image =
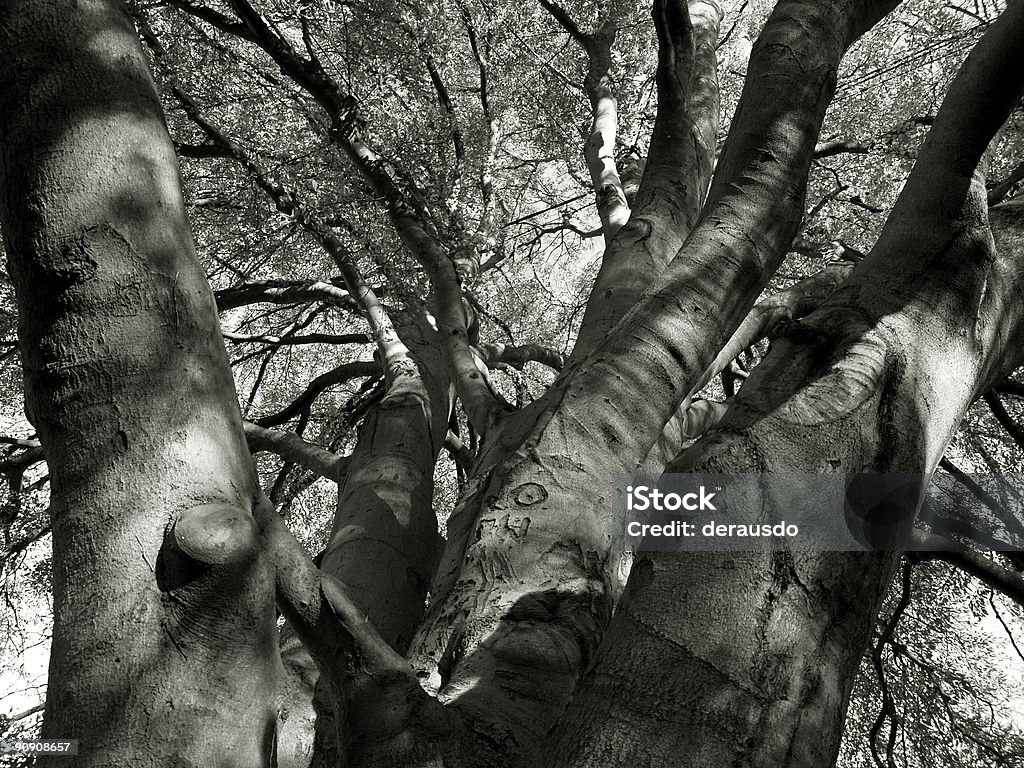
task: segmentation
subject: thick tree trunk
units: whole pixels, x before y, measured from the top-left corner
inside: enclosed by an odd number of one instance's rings
[[[573,351],[573,358],[583,358],[632,307],[649,284],[664,271],[695,224],[710,182],[717,141],[719,101],[715,48],[722,11],[716,0],[659,0],[653,4],[653,15],[659,38],[658,93],[659,106],[648,157],[628,221],[610,230],[602,218],[607,244]]]
[[[18,299],[28,412],[45,448],[50,468],[55,617],[43,737],[80,739],[79,757],[49,761],[63,766],[257,766],[268,764],[274,739],[277,655],[272,571],[255,554],[260,540],[250,511],[259,491],[244,437],[209,286],[196,258],[181,196],[177,165],[158,101],[134,27],[120,4],[103,0],[20,0],[0,5],[0,135],[3,231]]]
[[[424,318],[410,318],[399,326],[400,334],[420,369],[416,382],[396,381],[364,421],[340,494],[331,537],[320,567],[346,584],[353,601],[362,609],[386,642],[404,654],[423,615],[426,600],[442,545],[433,504],[433,482],[434,466],[447,434],[450,408],[450,386],[445,362],[435,331],[426,327]]]
[[[916,501],[970,403],[1020,363],[1021,353],[1011,341],[1021,329],[1022,219],[997,213],[997,251],[989,231],[983,178],[974,171],[986,145],[1020,98],[1022,81],[1014,53],[1024,36],[1024,7],[1017,3],[994,24],[954,82],[905,189],[874,250],[823,307],[786,329],[741,391],[717,430],[669,465],[668,471],[845,473],[855,485],[861,472],[897,472],[921,477]],[[853,679],[899,553],[650,553],[638,561],[600,654],[556,732],[548,766],[576,766],[617,764],[782,766],[808,768],[834,763]],[[907,537],[917,509],[912,506],[884,520]]]
[[[407,317],[399,325],[400,335],[416,363],[420,373],[398,378],[364,421],[339,494],[331,538],[320,562],[321,570],[344,583],[355,605],[375,627],[381,638],[400,654],[406,651],[425,610],[425,602],[442,546],[432,499],[434,467],[448,429],[450,390],[447,369],[436,334],[421,317]],[[290,691],[286,700],[288,719],[281,725],[280,766],[335,766],[344,748],[335,737],[339,724],[345,729],[345,712],[330,684],[317,684],[318,674],[308,653],[296,646],[285,659]],[[358,710],[374,705],[357,698],[353,706]],[[291,641],[294,637],[288,625],[283,637]]]
[[[540,400],[503,422],[479,461],[472,494],[456,510],[449,525],[450,537],[428,619],[411,652],[415,665],[446,702],[465,715],[487,739],[530,753],[566,705],[580,675],[592,659],[612,610],[609,515],[616,476],[625,482],[649,454],[664,426],[739,323],[789,245],[801,217],[808,166],[844,49],[894,5],[894,1],[809,3],[789,0],[779,5],[751,58],[754,81],[732,128],[735,138],[711,189],[713,204],[663,276],[587,357],[570,366]]]

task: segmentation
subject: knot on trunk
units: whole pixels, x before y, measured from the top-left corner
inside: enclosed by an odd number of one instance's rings
[[[548,494],[546,490],[543,486],[536,483],[529,482],[523,484],[516,488],[514,497],[516,502],[521,506],[530,506],[542,502],[548,498]]]
[[[244,508],[222,502],[214,502],[196,506],[183,511],[173,526],[174,541],[178,548],[192,559],[208,565],[230,565],[246,561],[255,553],[257,546],[258,528],[251,514]]]

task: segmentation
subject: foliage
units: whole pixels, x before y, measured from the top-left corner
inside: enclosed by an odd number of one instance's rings
[[[564,354],[570,351],[600,259],[599,221],[582,149],[590,120],[585,53],[539,4],[472,0],[303,2],[268,0],[259,9],[280,36],[336,80],[358,102],[360,134],[457,263],[470,262],[462,287],[484,343],[538,344]],[[430,305],[426,278],[382,213],[381,201],[330,140],[330,126],[313,99],[254,45],[204,18],[185,0],[134,6],[181,158],[186,200],[199,252],[219,298],[240,286],[338,285],[337,268],[295,209],[296,204],[331,224],[355,254],[364,278],[393,312]],[[767,293],[793,284],[843,255],[842,247],[868,252],[897,196],[946,87],[969,49],[1003,5],[990,0],[955,6],[910,0],[849,52],[812,169],[802,231]],[[997,647],[996,602],[962,575],[932,564],[915,566],[911,606],[884,649],[882,666],[896,702],[896,765],[1023,765],[1020,658],[1005,656],[1006,671],[984,666],[1006,649]],[[345,363],[373,358],[370,328],[351,304],[307,299],[286,303],[246,302],[220,313],[244,418],[273,421],[317,377]],[[584,32],[615,19],[612,77],[619,110],[616,157],[623,168],[646,157],[656,106],[656,40],[646,4],[583,0],[563,6]],[[303,468],[265,452],[256,458],[264,486],[312,553],[323,548],[330,527],[336,487]],[[274,424],[340,454],[351,453],[365,412],[379,394],[379,379],[354,378],[329,387],[291,418]],[[747,54],[769,11],[766,3],[726,2],[719,46],[723,140],[744,81]],[[980,403],[958,433],[949,455],[977,470],[1021,471],[1020,449]],[[5,435],[33,439],[22,412],[13,297],[6,274],[0,276],[0,391]],[[28,638],[14,608],[46,594],[45,538],[3,565],[7,610],[0,614],[11,640]],[[881,698],[875,668],[866,659],[852,705],[842,765],[870,765],[867,744]],[[5,547],[44,531],[45,479],[39,467],[21,478],[6,509],[21,504],[5,532]],[[519,407],[539,397],[555,373],[531,361],[521,368],[497,364],[490,372],[495,389]],[[991,159],[990,186],[1011,175],[1024,153],[1024,111],[1017,109]],[[435,503],[442,531],[462,480],[446,454],[436,471]],[[240,146],[249,167],[214,143],[195,114]],[[1000,615],[1021,644],[1024,640],[1021,612],[1001,602]],[[768,348],[762,341],[744,363],[754,366]],[[265,193],[266,181],[285,191],[285,203]],[[471,440],[465,416],[456,413],[452,424]],[[703,395],[722,400],[723,385],[715,380]],[[5,660],[24,654],[24,646],[3,647]],[[1019,401],[1006,397],[1012,416],[1021,420]],[[0,447],[0,463],[20,452]],[[227,9],[215,3],[205,6],[226,19]],[[317,335],[334,341],[300,343]]]

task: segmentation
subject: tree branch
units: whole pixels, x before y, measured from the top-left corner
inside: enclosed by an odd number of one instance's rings
[[[691,391],[691,396],[698,392],[746,349],[763,339],[772,335],[784,323],[803,317],[826,301],[853,269],[853,263],[836,263],[768,297],[754,306]]]
[[[985,394],[984,398],[994,416],[1001,425],[1015,442],[1019,449],[1024,450],[1024,429],[1009,415],[996,392],[990,391]]]
[[[22,538],[6,547],[0,550],[0,570],[16,556],[27,549],[33,544],[39,541],[51,533],[51,527],[47,525],[31,534]]]
[[[1014,186],[1024,180],[1024,162],[1014,168],[1006,178],[992,186],[988,194],[988,204],[991,206],[996,205],[1007,197]]]
[[[295,280],[265,280],[245,283],[216,291],[215,296],[218,310],[223,311],[257,303],[289,304],[318,301],[352,310],[357,309],[356,302],[348,292],[334,282]]]
[[[995,385],[993,390],[1001,394],[1008,394],[1017,397],[1024,397],[1024,383],[1016,381],[1010,378],[1006,378],[1001,382]]]
[[[1011,645],[1019,658],[1024,662],[1024,653],[1018,645],[1009,626],[1003,618],[995,601],[995,589],[989,593],[989,602],[994,614],[1001,625]]]
[[[756,304],[691,389],[677,411],[665,426],[659,439],[644,463],[648,472],[659,472],[682,448],[685,443],[703,434],[723,416],[726,406],[722,404],[712,412],[707,412],[709,401],[694,400],[698,393],[716,376],[723,372],[742,352],[761,340],[774,334],[787,323],[804,316],[820,306],[852,271],[853,263],[835,263]],[[702,410],[690,413],[698,404]]]
[[[565,362],[565,356],[551,348],[536,344],[514,345],[509,345],[499,342],[481,344],[478,348],[484,361],[489,367],[498,364],[507,364],[518,370],[522,370],[526,362],[537,362],[547,366],[556,371],[561,371]]]
[[[717,0],[657,0],[652,11],[659,41],[657,73],[658,109],[647,160],[629,219],[606,249],[598,275],[591,292],[572,357],[581,358],[619,321],[673,258],[697,220],[710,180],[717,143],[719,97],[714,46],[722,16]]]
[[[288,75],[309,93],[325,110],[333,118],[340,118],[347,128],[355,118],[355,101],[350,95],[342,93],[335,83],[326,73],[315,59],[306,59],[299,55],[285,38],[272,29],[255,9],[245,0],[229,0],[229,4],[236,12],[250,33],[241,37],[256,44],[273,58]]]
[[[949,539],[915,530],[912,535],[911,542],[915,555],[923,559],[935,559],[942,560],[967,572],[1024,607],[1024,576],[1005,568],[979,552],[965,548]]]
[[[187,115],[207,136],[214,145],[222,149],[226,155],[235,160],[245,168],[259,187],[270,197],[278,211],[303,223],[309,214],[305,209],[297,205],[295,193],[276,181],[253,157],[209,120],[191,97],[176,85],[171,85],[171,91]]]
[[[488,131],[488,147],[480,172],[480,185],[482,201],[482,210],[475,234],[485,239],[491,238],[494,224],[494,202],[493,169],[497,153],[499,138],[499,124],[491,110],[490,81],[488,72],[490,36],[488,35],[481,41],[469,9],[463,0],[458,0],[459,9],[477,67],[479,80],[479,100]],[[497,252],[492,258],[497,258]]]
[[[495,394],[479,371],[469,343],[467,316],[463,301],[460,276],[453,261],[421,224],[400,190],[371,149],[355,138],[341,139],[354,163],[380,198],[384,200],[392,223],[412,256],[417,259],[429,276],[434,293],[435,313],[440,341],[446,355],[459,396],[469,418],[480,433],[484,434],[497,416],[508,411],[508,405]]]
[[[408,349],[399,337],[385,310],[372,289],[366,284],[351,252],[336,234],[327,227],[315,212],[307,208],[297,193],[284,187],[269,175],[239,144],[228,137],[207,119],[191,98],[175,87],[173,91],[188,114],[216,145],[223,147],[235,159],[247,169],[259,187],[267,193],[281,212],[292,217],[305,229],[318,238],[339,269],[350,296],[365,316],[384,365],[388,388],[397,382],[402,386],[422,389],[419,373]]]
[[[340,485],[343,481],[348,462],[347,457],[343,457],[304,440],[295,433],[270,429],[245,420],[243,426],[250,451],[254,454],[261,451],[271,452],[281,457],[287,462],[300,465],[319,475],[332,480]]]
[[[613,388],[634,386],[651,394],[651,402],[660,399],[651,392],[652,382],[674,383],[663,390],[669,410],[664,419],[650,418],[650,426],[660,431],[740,325],[756,297],[784,257],[803,216],[807,177],[816,138],[834,89],[834,77],[848,44],[895,5],[897,0],[881,0],[854,7],[840,3],[815,4],[781,2],[766,25],[752,55],[749,75],[701,219],[663,276],[650,285],[629,315],[594,351],[592,397],[603,398]],[[634,438],[641,433],[635,428],[649,417],[631,418]],[[648,412],[639,403],[632,410]],[[654,434],[647,450],[657,442]]]
[[[449,431],[445,439],[445,447],[459,466],[464,472],[468,472],[475,462],[477,456],[468,447],[463,440],[452,432]]]
[[[539,0],[540,3],[558,23],[570,36],[575,41],[588,52],[593,44],[593,39],[590,35],[583,33],[575,21],[563,7],[553,0]]]
[[[184,0],[167,0],[168,4],[201,20],[226,33],[252,42],[256,42],[254,37],[248,29],[245,24],[213,9]]]
[[[991,510],[994,515],[1009,529],[1018,540],[1024,541],[1024,525],[995,498],[947,458],[943,456],[938,465],[944,469],[962,485],[979,501]]]
[[[432,55],[426,54],[425,59],[426,67],[438,98],[438,102],[446,119],[452,143],[455,161],[453,169],[452,186],[449,192],[449,207],[453,212],[457,210],[462,175],[465,163],[465,149],[462,131],[459,122],[458,117],[448,91],[447,87],[442,78]]]
[[[302,393],[288,406],[279,412],[255,420],[256,424],[262,427],[271,427],[279,425],[307,411],[318,396],[327,389],[355,378],[374,376],[380,372],[379,364],[372,360],[345,363],[313,379]]]
[[[901,577],[901,596],[888,620],[884,622],[882,631],[876,641],[871,656],[877,675],[883,698],[882,707],[869,733],[869,747],[876,766],[886,768],[893,765],[892,754],[897,734],[898,721],[892,694],[886,678],[883,662],[884,649],[892,637],[900,620],[910,603],[911,598],[912,568],[911,562],[904,560]],[[889,723],[889,731],[886,749],[886,762],[883,762],[878,752],[876,740],[887,719]]]
[[[276,347],[281,346],[286,346],[316,344],[356,344],[369,343],[372,339],[365,333],[339,334],[312,333],[296,336],[248,335],[222,331],[222,335],[226,340],[236,343],[258,343]]]
[[[37,448],[41,445],[37,439],[23,438],[17,438],[0,435],[0,444],[10,445],[12,446],[24,448]]]
[[[719,95],[714,47],[723,13],[718,0],[657,0],[652,10],[659,41],[659,57],[656,78],[659,104],[646,165],[637,195],[636,215],[656,213],[674,223],[680,228],[677,238],[680,245],[694,224],[710,182],[717,142]],[[670,248],[669,260],[675,255],[676,248]]]
[[[43,448],[39,446],[29,447],[23,452],[15,456],[8,457],[0,462],[0,474],[7,474],[23,472],[28,467],[45,459]]]
[[[848,140],[833,140],[819,143],[815,146],[813,154],[813,159],[821,159],[840,154],[865,154],[869,153],[871,149],[871,145]]]
[[[8,723],[11,723],[26,719],[31,716],[42,712],[45,708],[45,704],[41,703],[28,709],[5,718]]]

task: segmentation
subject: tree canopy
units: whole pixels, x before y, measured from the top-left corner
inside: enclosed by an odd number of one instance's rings
[[[0,275],[0,470],[8,483],[0,515],[10,718],[0,697],[0,735],[81,739],[80,765],[495,766],[751,765],[1024,766],[1024,522],[1019,515],[1022,465],[1024,276],[1024,4],[989,0],[944,5],[923,0],[496,2],[492,0],[52,2],[19,0],[0,10],[0,37],[10,60],[0,67],[0,214],[9,268]],[[612,544],[611,500],[622,477],[665,472],[903,474],[920,478],[897,552],[619,553]],[[924,500],[964,530],[943,535],[914,517]],[[39,674],[34,645],[51,648],[49,683]]]

